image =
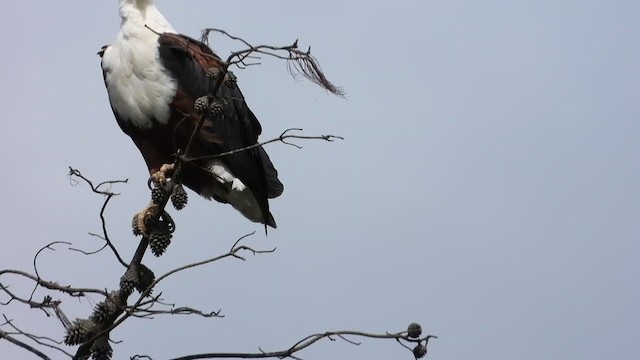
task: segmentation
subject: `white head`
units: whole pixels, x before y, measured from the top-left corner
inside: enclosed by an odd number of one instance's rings
[[[121,15],[124,19],[128,15],[133,12],[145,12],[147,7],[150,5],[153,5],[153,0],[119,0],[119,7]]]
[[[120,7],[128,5],[132,6],[141,7],[143,8],[150,4],[153,4],[154,0],[119,0]]]
[[[165,18],[154,5],[154,0],[119,0],[119,5],[120,15],[123,20],[123,26],[126,22],[131,27],[142,27],[147,26],[157,32],[167,32],[174,33],[175,31]]]

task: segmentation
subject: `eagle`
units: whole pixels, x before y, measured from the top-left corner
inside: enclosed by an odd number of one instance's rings
[[[204,198],[229,204],[250,220],[276,229],[276,223],[269,209],[269,200],[282,195],[284,187],[272,162],[262,146],[256,146],[262,130],[260,123],[247,104],[234,75],[223,67],[224,62],[204,43],[177,32],[155,6],[153,0],[118,0],[121,25],[114,41],[99,52],[104,81],[113,113],[121,130],[130,137],[142,155],[152,178],[161,178],[174,162],[178,150],[184,150],[202,115],[198,108],[198,99],[206,98],[215,88],[215,110],[208,111],[201,128],[189,146],[189,157],[194,158],[206,158],[182,164],[180,179],[181,183]],[[223,156],[216,155],[248,147],[252,148]],[[226,76],[219,84],[216,76]]]

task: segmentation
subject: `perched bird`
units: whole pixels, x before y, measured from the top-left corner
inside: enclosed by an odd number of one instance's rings
[[[210,157],[184,164],[180,179],[183,184],[203,197],[231,205],[250,220],[276,228],[276,223],[269,209],[269,199],[277,197],[283,193],[283,185],[278,178],[278,173],[262,146],[216,158],[215,155],[256,144],[261,131],[260,123],[248,106],[233,74],[225,72],[221,59],[205,44],[176,32],[156,7],[153,0],[118,0],[122,23],[114,41],[99,52],[108,97],[117,122],[124,133],[130,137],[141,152],[151,176],[157,180],[170,175],[177,150],[184,150],[193,131],[206,109],[210,109],[201,129],[190,145],[189,157]],[[222,82],[211,103],[207,97],[215,87],[218,80]]]

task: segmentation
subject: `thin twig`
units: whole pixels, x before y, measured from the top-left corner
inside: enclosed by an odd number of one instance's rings
[[[0,290],[6,293],[11,298],[6,302],[0,302],[0,306],[1,305],[5,306],[9,304],[14,300],[24,304],[28,305],[33,308],[41,309],[48,318],[51,315],[45,310],[48,308],[56,308],[61,303],[59,300],[55,301],[52,301],[51,297],[47,296],[44,298],[42,302],[37,302],[30,299],[24,299],[16,295],[9,290],[8,287],[0,283]]]
[[[228,156],[240,152],[245,151],[276,142],[281,142],[299,148],[303,148],[300,146],[283,140],[290,139],[321,140],[332,142],[336,140],[344,140],[344,137],[333,135],[327,135],[309,136],[289,134],[289,132],[296,131],[302,131],[302,128],[288,128],[281,135],[275,138],[258,143],[245,147],[221,153],[213,155],[200,156],[189,158],[184,158],[183,162],[188,163],[201,160],[206,160]]]
[[[14,338],[5,332],[1,330],[0,331],[0,339],[4,339],[32,353],[42,359],[49,360],[51,359],[48,356],[37,349],[21,341]]]
[[[196,309],[188,307],[179,307],[174,309],[166,310],[142,309],[134,310],[134,313],[144,313],[143,315],[139,315],[139,317],[149,317],[157,315],[198,315],[205,318],[222,318],[225,316],[221,314],[221,309],[217,311],[206,312]]]
[[[67,286],[60,285],[54,282],[44,280],[31,274],[22,271],[11,269],[0,270],[0,276],[7,274],[12,274],[21,276],[32,280],[37,283],[37,284],[50,290],[56,290],[67,294],[73,297],[83,297],[87,293],[94,293],[102,295],[107,297],[107,293],[103,290],[96,289],[90,288],[78,288]]]
[[[92,181],[82,175],[80,171],[69,166],[69,175],[71,180],[73,176],[80,178],[90,186],[93,192],[107,196],[110,195],[114,196],[115,195],[119,195],[119,193],[115,193],[110,191],[100,190],[100,186],[101,187],[105,185],[110,185],[120,183],[127,183],[129,179],[121,180],[112,180],[104,181],[95,186],[94,186]],[[76,182],[72,182],[72,186],[78,183]]]
[[[27,333],[23,331],[13,324],[13,321],[7,318],[5,314],[2,315],[5,320],[4,324],[8,325],[16,331],[15,335],[21,335],[26,337],[30,339],[40,345],[51,348],[63,353],[69,357],[72,357],[72,355],[66,351],[61,348],[57,346],[46,343],[42,340],[48,341],[58,345],[62,345],[62,343],[45,336],[38,336],[33,334]]]
[[[62,244],[71,245],[71,243],[67,242],[59,241],[55,241],[46,245],[37,251],[34,257],[33,262],[33,266],[37,279],[40,279],[40,276],[38,272],[37,264],[37,260],[40,253],[46,249],[48,249],[52,251],[56,251],[55,250],[52,246],[58,244]],[[32,299],[36,291],[39,284],[40,283],[36,282],[30,296],[29,300],[33,300]]]

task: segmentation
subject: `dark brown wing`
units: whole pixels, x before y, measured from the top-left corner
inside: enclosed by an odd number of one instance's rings
[[[177,81],[178,90],[172,105],[172,121],[175,130],[172,135],[176,148],[184,148],[193,129],[201,117],[193,110],[195,100],[210,93],[214,89],[217,79],[207,76],[207,72],[222,74],[222,61],[204,44],[186,36],[175,34],[161,34],[159,40],[159,49],[161,62]],[[249,108],[232,74],[228,74],[228,79],[219,88],[216,94],[216,102],[222,106],[219,114],[209,116],[205,121],[201,130],[192,146],[193,156],[207,156],[255,145],[262,130],[259,121]],[[265,224],[275,227],[275,222],[269,211],[268,198],[280,195],[284,189],[277,177],[277,173],[264,149],[256,148],[226,156],[220,159],[228,166],[232,173],[250,189],[262,210]],[[206,167],[205,161],[200,166]]]

